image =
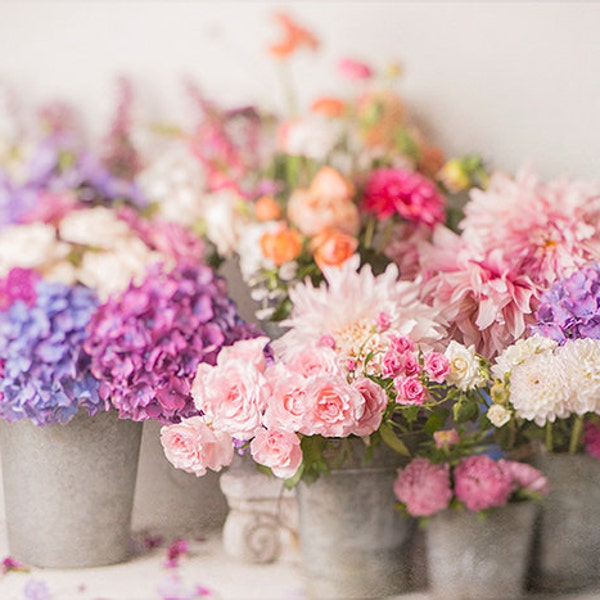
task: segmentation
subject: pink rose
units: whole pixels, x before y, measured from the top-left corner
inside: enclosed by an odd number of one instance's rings
[[[307,406],[300,432],[306,435],[320,434],[326,437],[345,437],[356,428],[364,412],[365,400],[360,392],[348,384],[342,376],[318,375],[308,380],[305,390]]]
[[[390,341],[392,349],[401,354],[408,352],[412,352],[415,350],[415,346],[413,342],[408,338],[403,336],[399,337],[395,336],[391,336]]]
[[[296,472],[302,461],[302,452],[300,446],[300,440],[297,435],[293,433],[274,430],[268,430],[262,429],[256,435],[250,445],[251,454],[256,462],[270,468],[275,476],[286,479],[292,477]]]
[[[392,323],[391,318],[389,314],[384,312],[380,312],[375,319],[375,324],[378,332],[385,332],[391,327]]]
[[[402,355],[394,350],[389,350],[384,355],[382,361],[382,375],[385,377],[390,377],[394,378],[401,374],[403,370],[404,363]]]
[[[324,345],[318,346],[306,346],[294,351],[286,362],[286,364],[289,370],[299,374],[306,378],[316,375],[325,374],[337,375],[341,373],[339,365],[337,353],[329,347]]]
[[[510,460],[500,459],[498,462],[499,466],[506,472],[513,482],[514,490],[521,489],[546,495],[548,492],[548,483],[547,479],[541,471],[528,464]]]
[[[437,383],[443,382],[450,371],[450,364],[447,358],[442,353],[432,352],[424,356],[424,367],[430,378],[432,380]]]
[[[424,367],[419,363],[417,356],[411,353],[407,353],[403,358],[404,362],[403,367],[404,372],[407,377],[413,377],[421,373]]]
[[[304,387],[306,380],[302,375],[291,371],[282,363],[277,363],[267,368],[265,374],[267,381],[268,394],[266,410],[264,414],[263,422],[268,428],[291,432],[298,431],[301,426],[306,405]]]
[[[513,489],[512,476],[505,471],[499,464],[487,455],[474,455],[462,460],[454,470],[455,492],[459,501],[463,502],[470,511],[478,511],[505,505],[508,501]]]
[[[202,417],[193,417],[183,420],[177,424],[168,425],[161,428],[160,437],[166,458],[177,468],[200,476],[205,474],[207,468],[216,471],[220,471],[222,467],[231,464],[233,457],[233,447],[232,438],[227,433],[211,429],[204,421]]]
[[[452,497],[448,464],[433,464],[425,458],[416,458],[404,469],[399,469],[397,478],[394,484],[394,492],[398,500],[405,504],[407,512],[413,517],[430,516],[447,508]]]
[[[205,363],[200,364],[193,382],[191,392],[196,408],[204,413],[207,419],[215,429],[224,431],[241,440],[250,440],[261,427],[262,413],[265,407],[266,378],[251,361],[246,363],[232,360],[223,365],[212,366]]]
[[[349,79],[369,79],[372,75],[372,70],[367,64],[350,58],[344,58],[339,61],[338,65],[338,69],[341,74]]]
[[[270,341],[268,337],[263,336],[255,338],[236,341],[232,346],[224,346],[219,353],[217,360],[217,365],[222,366],[231,361],[236,361],[247,362],[260,372],[264,372],[266,363],[264,349]]]
[[[405,378],[399,377],[394,380],[394,384],[398,392],[396,400],[399,404],[408,405],[422,405],[425,403],[427,396],[427,391],[425,387],[419,379],[415,377],[407,377]]]
[[[351,432],[356,435],[361,437],[369,435],[378,429],[381,423],[383,414],[388,404],[388,397],[385,391],[378,385],[369,378],[360,378],[353,382],[352,386],[360,392],[364,400],[364,411],[357,425]]]

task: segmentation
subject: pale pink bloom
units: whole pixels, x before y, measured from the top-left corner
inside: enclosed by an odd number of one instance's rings
[[[310,345],[302,348],[298,348],[296,352],[288,357],[286,361],[286,365],[289,370],[299,374],[306,378],[314,375],[325,374],[337,375],[341,372],[338,362],[338,354],[328,346],[314,346]]]
[[[388,397],[385,391],[378,385],[370,379],[364,377],[353,381],[352,386],[360,392],[364,399],[364,411],[357,425],[351,433],[361,437],[369,435],[378,429],[381,423],[383,414],[388,404]]]
[[[421,223],[417,224],[410,222],[403,222],[396,225],[384,250],[385,255],[398,266],[401,278],[407,280],[416,280],[421,273],[420,262],[421,247],[423,243],[431,240],[432,235],[432,231],[430,227]]]
[[[38,200],[33,208],[28,210],[22,218],[22,222],[27,223],[41,222],[46,223],[52,223],[58,221],[77,206],[77,199],[75,195],[72,191],[61,191],[55,192],[43,189],[39,193]]]
[[[424,355],[424,367],[431,380],[437,383],[440,383],[444,381],[450,371],[450,364],[447,358],[442,353],[432,352]]]
[[[389,350],[384,354],[381,369],[381,374],[385,377],[390,377],[394,378],[398,376],[402,373],[404,365],[403,356],[394,350]]]
[[[258,431],[250,445],[251,454],[255,461],[260,464],[270,468],[276,477],[287,479],[295,474],[302,461],[302,452],[300,446],[300,440],[296,434],[289,432],[263,429]]]
[[[519,264],[519,272],[531,278],[537,286],[545,288],[583,264],[600,258],[600,231],[597,226],[600,215],[600,186],[588,182],[568,181],[541,182],[530,169],[524,169],[513,178],[501,173],[494,173],[486,190],[472,189],[471,200],[465,205],[465,218],[460,225],[464,232],[463,236],[469,245],[485,253],[494,248],[502,248],[508,261]]]
[[[399,377],[394,380],[394,384],[398,392],[396,400],[398,404],[407,405],[423,405],[427,399],[428,394],[426,388],[418,378],[414,377]]]
[[[280,362],[267,368],[266,373],[268,394],[266,408],[263,419],[264,425],[271,429],[294,432],[301,428],[306,406],[304,387],[307,379],[302,375],[289,370],[287,366]]]
[[[398,500],[406,505],[407,512],[414,517],[426,517],[448,508],[452,495],[450,481],[449,468],[447,464],[433,464],[425,458],[414,458],[406,468],[398,470],[398,475],[394,483],[394,492]]]
[[[463,459],[454,470],[454,484],[456,497],[471,511],[478,511],[506,505],[513,491],[513,478],[495,461],[487,455],[474,455]]]
[[[545,475],[539,470],[528,464],[510,460],[500,459],[497,464],[507,472],[513,482],[514,490],[521,489],[539,493],[545,495],[548,493],[548,481]]]
[[[500,248],[493,249],[486,255],[474,254],[457,235],[442,226],[435,230],[432,244],[422,249],[422,266],[428,277],[422,288],[424,300],[440,311],[445,319],[452,324],[450,331],[452,338],[467,346],[474,345],[476,350],[487,357],[492,358],[526,333],[526,326],[534,322],[533,313],[537,306],[540,290],[527,275],[523,274],[510,263],[506,261]]]
[[[261,427],[262,413],[266,405],[265,397],[266,381],[264,375],[252,363],[229,360],[223,365],[212,366],[205,363],[200,364],[193,382],[191,392],[196,407],[205,414],[207,420],[216,430],[223,431],[240,440],[250,440]]]
[[[305,388],[306,400],[306,410],[300,432],[306,435],[318,434],[327,437],[346,437],[356,429],[364,413],[365,401],[360,391],[348,384],[343,376],[317,375],[308,380]]]
[[[193,417],[176,424],[161,427],[160,437],[166,458],[177,468],[200,476],[205,474],[207,469],[215,471],[220,471],[222,467],[227,466],[232,462],[234,450],[231,436],[224,432],[214,430],[205,423],[203,417]]]
[[[349,79],[359,80],[364,79],[369,79],[372,75],[372,70],[366,63],[350,58],[343,58],[338,63],[338,69],[341,74]]]
[[[325,334],[333,336],[336,341],[336,350],[343,362],[363,356],[370,351],[381,351],[379,336],[373,334],[373,323],[379,313],[384,312],[390,316],[391,328],[401,336],[409,337],[416,343],[424,347],[430,346],[443,337],[445,329],[439,317],[439,310],[426,305],[418,299],[419,289],[413,282],[399,281],[396,265],[389,265],[383,274],[375,276],[370,265],[364,265],[359,272],[360,257],[356,254],[337,268],[324,268],[325,281],[317,288],[308,280],[293,287],[289,292],[293,307],[290,316],[282,325],[291,329],[273,343],[276,353],[282,356],[292,356],[297,349],[311,344]]]
[[[240,340],[229,346],[224,346],[219,353],[217,357],[217,365],[224,368],[230,360],[245,363],[260,372],[264,372],[266,364],[264,349],[270,341],[268,337],[263,336],[245,340]]]
[[[440,449],[449,448],[459,443],[460,441],[460,437],[456,429],[452,429],[446,430],[442,430],[434,432],[433,436],[436,447]]]

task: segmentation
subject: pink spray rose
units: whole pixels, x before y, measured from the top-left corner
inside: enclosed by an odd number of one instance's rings
[[[586,453],[596,458],[600,459],[600,428],[588,420],[585,424],[585,428],[583,438],[583,442]]]
[[[447,508],[452,497],[450,481],[449,468],[447,464],[433,464],[425,458],[415,458],[406,468],[398,470],[398,476],[394,484],[394,492],[399,501],[405,504],[407,512],[413,517],[430,516]]]
[[[256,435],[250,445],[251,454],[256,462],[270,468],[275,476],[286,479],[293,476],[296,472],[302,461],[302,452],[300,446],[300,440],[296,434],[289,432],[262,429]]]
[[[495,461],[487,455],[474,455],[462,460],[454,470],[455,492],[458,500],[464,503],[469,510],[478,511],[505,505],[510,497],[513,490],[513,483],[512,476],[508,473]]]
[[[394,350],[389,350],[384,354],[382,362],[382,375],[385,377],[391,377],[393,378],[398,376],[403,372],[404,362],[402,355]]]
[[[369,435],[378,429],[381,423],[383,413],[388,403],[388,397],[385,391],[378,385],[368,378],[359,378],[351,385],[360,392],[365,402],[363,415],[361,416],[357,425],[351,433],[361,437]]]
[[[306,435],[320,434],[326,437],[345,437],[356,428],[364,412],[365,400],[359,391],[348,384],[342,376],[319,375],[311,378],[305,387],[306,401],[306,410],[300,432]]]
[[[424,356],[424,367],[431,380],[437,383],[440,383],[444,381],[450,371],[450,364],[447,358],[442,353],[432,352]]]
[[[184,420],[177,424],[162,426],[160,434],[161,442],[167,459],[177,468],[200,476],[205,474],[207,468],[219,472],[223,466],[228,466],[233,458],[233,447],[232,438],[227,433],[213,430],[205,423],[202,417],[192,417]]]
[[[419,379],[415,377],[399,377],[394,380],[394,384],[398,392],[396,400],[398,404],[409,405],[423,405],[427,398],[427,391],[425,387]]]

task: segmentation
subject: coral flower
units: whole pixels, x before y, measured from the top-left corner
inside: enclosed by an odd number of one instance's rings
[[[280,218],[282,213],[281,207],[277,200],[271,196],[262,196],[255,202],[255,213],[258,220],[263,222],[271,220],[276,220]]]
[[[326,266],[339,266],[354,254],[358,246],[358,241],[355,236],[336,230],[326,230],[317,235],[311,242],[311,245],[314,249],[314,259],[318,267],[322,270]]]
[[[311,106],[311,112],[329,117],[337,117],[341,116],[345,108],[345,103],[341,99],[329,96],[322,96],[313,102]]]
[[[298,232],[289,228],[283,224],[277,231],[264,233],[260,240],[260,246],[265,257],[271,259],[278,266],[295,259],[300,254],[302,247],[302,238]]]
[[[281,12],[275,14],[275,18],[283,29],[283,35],[279,42],[270,45],[268,50],[271,55],[278,58],[287,58],[297,50],[302,47],[306,47],[312,50],[316,50],[319,45],[317,38],[309,31],[300,25],[288,14]]]

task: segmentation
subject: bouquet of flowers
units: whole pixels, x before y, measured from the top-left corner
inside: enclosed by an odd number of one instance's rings
[[[600,396],[600,331],[597,324],[600,320],[600,267],[594,263],[574,271],[570,276],[559,280],[542,295],[536,315],[537,323],[532,326],[533,336],[517,341],[498,356],[491,370],[497,382],[492,391],[493,402],[488,411],[488,418],[498,429],[499,439],[508,447],[533,440],[543,443],[548,452],[579,452],[583,447],[592,454],[598,455]]]
[[[358,270],[359,256],[338,267],[325,268],[326,282],[316,289],[310,282],[297,285],[288,331],[270,346],[265,337],[239,342],[220,351],[216,365],[200,364],[191,391],[200,415],[163,428],[160,434],[167,458],[177,467],[201,475],[209,468],[217,471],[231,462],[235,448],[248,448],[255,461],[292,485],[301,479],[308,482],[349,460],[364,461],[382,442],[404,455],[411,454],[406,439],[423,431],[432,432],[445,422],[449,412],[445,405],[477,394],[477,386],[485,381],[485,366],[474,359],[469,365],[463,358],[471,353],[454,342],[443,353],[435,349],[445,330],[432,309],[418,301],[414,284],[397,280],[398,270],[393,264],[377,277],[368,265]],[[363,440],[361,457],[352,457],[350,439]]]

